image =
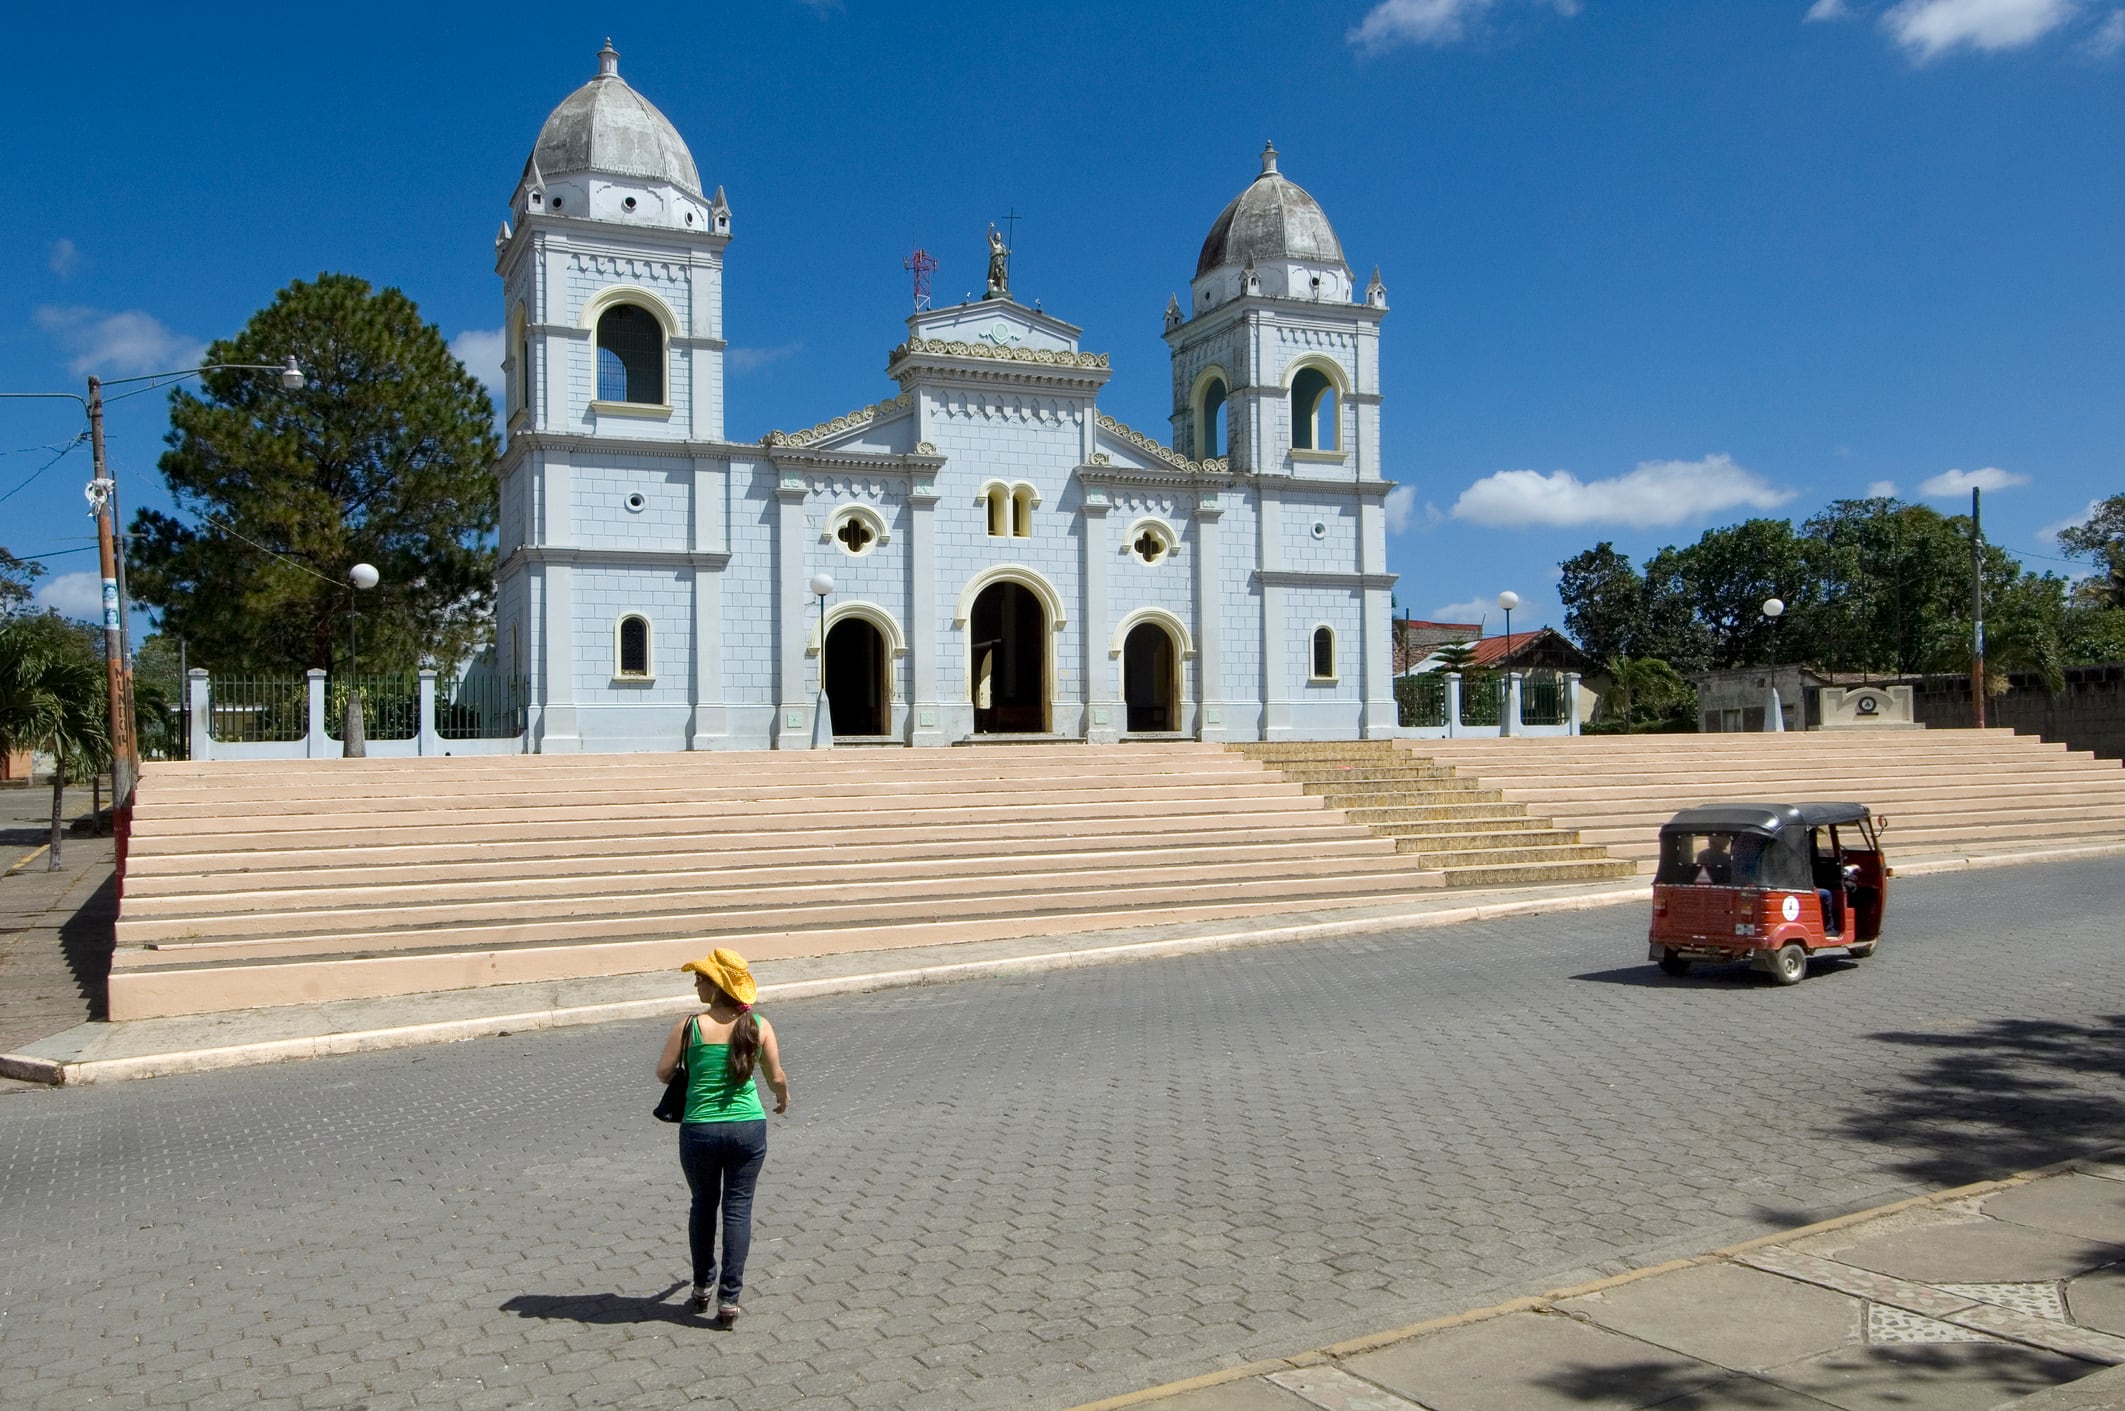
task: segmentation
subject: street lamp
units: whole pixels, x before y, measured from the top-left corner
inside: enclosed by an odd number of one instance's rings
[[[1513,649],[1510,621],[1512,610],[1520,604],[1519,594],[1509,589],[1497,595],[1496,602],[1505,615],[1505,639],[1502,659],[1505,664],[1507,674],[1501,688],[1505,694],[1499,710],[1500,732],[1503,737],[1515,734],[1517,708],[1513,693],[1510,660]]]
[[[813,576],[809,585],[818,602],[819,647],[818,652],[818,688],[812,744],[814,749],[829,749],[833,747],[834,737],[830,703],[827,693],[825,677],[826,651],[825,607],[827,597],[834,591],[835,582],[830,574],[822,571]]]
[[[366,757],[365,733],[358,674],[358,592],[373,590],[380,582],[380,572],[372,565],[362,561],[354,565],[348,572],[350,615],[350,654],[349,687],[346,700],[343,728],[343,758]]]
[[[1785,610],[1783,599],[1773,596],[1765,599],[1761,606],[1762,613],[1772,626],[1773,642],[1770,683],[1766,700],[1764,731],[1769,732],[1784,732],[1782,703],[1778,689],[1776,672],[1780,664],[1779,635],[1778,628]]]
[[[1519,594],[1508,589],[1497,596],[1496,603],[1505,615],[1505,634],[1507,641],[1506,648],[1507,654],[1511,652],[1511,639],[1510,617],[1512,610],[1520,604]]]

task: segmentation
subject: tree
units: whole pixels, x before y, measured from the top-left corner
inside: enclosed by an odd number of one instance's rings
[[[375,292],[359,277],[330,273],[288,285],[233,338],[209,346],[208,362],[276,364],[292,355],[310,378],[302,390],[286,392],[272,376],[239,370],[205,373],[200,394],[173,392],[169,448],[159,463],[178,508],[193,524],[148,509],[134,517],[131,572],[134,597],[161,610],[163,631],[189,641],[196,660],[212,668],[293,672],[330,665],[346,640],[349,567],[364,560],[380,568],[384,586],[362,600],[362,660],[403,669],[427,658],[448,669],[472,653],[487,619],[498,505],[492,405],[485,391],[453,356],[439,330],[396,288]]]
[[[1645,629],[1646,585],[1627,557],[1614,549],[1612,542],[1605,541],[1561,563],[1560,598],[1566,606],[1565,621],[1568,632],[1591,657],[1604,664],[1620,660],[1632,653]]]
[[[13,616],[26,610],[31,603],[35,582],[45,571],[41,564],[19,560],[4,547],[0,547],[0,616]]]
[[[1697,708],[1697,691],[1666,662],[1655,658],[1619,658],[1608,664],[1612,683],[1602,702],[1603,725],[1631,734],[1643,729],[1676,731],[1693,729]]]
[[[108,679],[102,661],[89,653],[79,631],[51,614],[0,621],[0,748],[49,752],[54,762],[48,869],[61,867],[63,796],[68,776],[91,773],[108,765],[111,753],[108,729]]]
[[[2099,569],[2098,576],[2082,586],[2086,595],[2098,607],[2125,608],[2125,494],[2117,494],[2095,505],[2085,522],[2058,532],[2058,541],[2069,557],[2088,559]]]

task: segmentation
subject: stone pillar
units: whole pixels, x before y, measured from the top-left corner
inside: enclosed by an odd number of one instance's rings
[[[1111,545],[1108,528],[1109,500],[1103,487],[1087,487],[1082,510],[1081,554],[1083,586],[1081,602],[1085,707],[1083,737],[1094,743],[1117,743],[1126,726],[1126,708],[1120,696],[1117,662],[1111,658],[1107,645],[1111,633],[1107,589]]]
[[[437,725],[436,700],[437,672],[433,669],[421,669],[418,674],[419,678],[418,692],[419,710],[415,752],[421,756],[440,756],[445,750]]]
[[[1462,688],[1462,675],[1458,672],[1450,671],[1445,673],[1446,687],[1446,699],[1445,722],[1448,737],[1459,735],[1461,723]]]
[[[783,471],[776,491],[777,549],[773,567],[779,652],[776,688],[777,712],[773,746],[778,749],[810,749],[814,700],[806,664],[811,596],[806,585],[805,524],[804,508],[807,492],[800,473]]]
[[[1224,687],[1221,664],[1222,616],[1218,592],[1221,506],[1215,491],[1203,494],[1195,511],[1197,538],[1197,558],[1195,586],[1196,669],[1199,703],[1197,737],[1208,743],[1227,739],[1224,717]]]
[[[204,668],[190,668],[187,681],[189,758],[193,760],[211,760],[214,756],[211,728],[211,707],[209,674]]]
[[[722,568],[701,556],[727,552],[728,463],[696,457],[692,482],[692,518],[691,547],[697,552],[692,575],[691,613],[693,670],[688,748],[696,751],[729,743],[721,635],[722,617]]]
[[[579,753],[582,747],[574,699],[574,668],[572,594],[572,569],[567,563],[543,563],[539,576],[543,586],[543,612],[539,658],[544,688],[533,749],[542,753]]]
[[[1506,697],[1500,712],[1500,736],[1509,736],[1517,734],[1522,722],[1520,718],[1521,712],[1523,672],[1509,671],[1507,678]]]
[[[308,758],[325,758],[337,755],[342,747],[333,743],[326,733],[326,671],[312,667],[306,674],[307,695],[305,753]]]
[[[938,665],[942,650],[942,629],[937,606],[937,558],[935,508],[939,499],[933,483],[919,478],[911,486],[908,502],[910,511],[909,556],[911,610],[907,630],[911,698],[909,732],[911,746],[940,746],[948,743],[941,725],[938,691]]]
[[[1579,672],[1566,672],[1565,677],[1564,700],[1568,733],[1575,736],[1582,733],[1581,720],[1581,677]]]
[[[1266,578],[1262,585],[1262,653],[1264,704],[1262,738],[1269,741],[1291,737],[1291,676],[1288,657],[1287,591],[1282,585]],[[1281,543],[1281,504],[1275,491],[1264,487],[1260,497],[1260,529],[1259,564],[1265,575],[1282,568]]]

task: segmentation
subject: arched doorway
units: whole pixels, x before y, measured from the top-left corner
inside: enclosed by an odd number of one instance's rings
[[[970,681],[976,733],[1044,733],[1048,730],[1047,619],[1041,600],[1033,591],[1014,581],[989,584],[976,598],[968,618],[970,641]]]
[[[836,736],[883,736],[889,732],[890,705],[889,660],[882,635],[873,623],[852,615],[832,624],[827,633],[821,670]]]
[[[1122,656],[1123,696],[1126,707],[1126,728],[1130,733],[1170,732],[1178,729],[1176,654],[1172,636],[1164,627],[1148,621],[1136,625],[1126,637]]]

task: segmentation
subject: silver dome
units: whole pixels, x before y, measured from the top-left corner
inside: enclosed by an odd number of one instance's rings
[[[666,182],[697,198],[702,195],[698,171],[689,149],[667,117],[617,75],[617,54],[609,39],[599,55],[599,74],[557,106],[542,125],[528,166],[546,180],[586,172]]]
[[[1342,266],[1345,262],[1340,244],[1321,207],[1307,192],[1281,175],[1276,168],[1277,152],[1271,144],[1262,153],[1263,172],[1221,212],[1203,243],[1196,273],[1199,277],[1217,268],[1292,259]]]

